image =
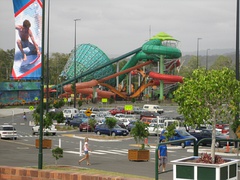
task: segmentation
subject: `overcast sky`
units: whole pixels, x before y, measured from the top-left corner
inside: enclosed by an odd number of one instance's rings
[[[183,52],[196,51],[197,47],[197,38],[203,38],[199,42],[199,50],[235,48],[236,44],[236,0],[50,0],[50,44],[49,48],[50,52],[70,53],[74,46],[74,19],[79,18],[82,20],[77,22],[77,44],[91,43],[97,46],[109,56],[114,55],[121,55],[140,47],[152,36],[160,32],[164,32],[179,40],[179,49]],[[1,37],[0,44],[0,48],[5,50],[14,48],[15,34],[14,16],[13,9],[12,0],[1,0],[0,5],[0,31]],[[45,2],[47,7],[48,1]]]

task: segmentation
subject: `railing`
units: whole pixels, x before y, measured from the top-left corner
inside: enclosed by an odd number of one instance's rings
[[[178,140],[165,142],[158,144],[157,148],[156,146],[155,155],[155,180],[158,180],[158,161],[159,163],[158,158],[158,148],[160,145],[169,144],[173,144],[187,141],[191,141],[192,139],[194,146],[195,147],[197,143],[196,138],[188,138],[186,139]]]

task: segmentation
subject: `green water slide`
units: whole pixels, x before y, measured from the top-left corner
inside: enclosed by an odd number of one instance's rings
[[[134,55],[125,65],[121,70],[122,71],[129,68],[134,66],[140,61],[145,61],[152,60],[156,62],[158,62],[160,58],[159,56],[161,55],[164,56],[165,59],[176,59],[180,57],[181,57],[181,51],[178,49],[174,47],[168,46],[163,46],[162,44],[162,40],[158,39],[151,39],[151,40],[145,43],[142,47],[142,51],[139,52]],[[119,76],[119,82],[121,82],[126,76],[126,74],[122,74],[124,75]]]

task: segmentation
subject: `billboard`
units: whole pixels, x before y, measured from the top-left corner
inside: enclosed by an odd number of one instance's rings
[[[41,54],[42,46],[41,48],[42,42],[42,0],[12,0],[13,2],[15,22],[15,51],[13,67],[11,77],[12,79],[17,80],[23,79],[24,80],[39,80],[41,76],[41,69],[42,61]]]

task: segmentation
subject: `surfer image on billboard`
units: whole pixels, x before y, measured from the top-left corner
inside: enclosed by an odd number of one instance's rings
[[[13,0],[14,9],[15,25],[15,51],[13,67],[12,73],[11,77],[16,80],[22,79],[25,80],[39,80],[41,76],[41,68],[42,60],[41,56],[42,50],[41,44],[42,44],[42,0]]]
[[[27,59],[27,55],[24,51],[23,48],[29,48],[29,50],[28,54],[40,56],[40,53],[39,48],[36,42],[35,41],[33,34],[30,28],[31,26],[31,22],[30,24],[29,20],[24,20],[23,24],[22,25],[18,25],[16,26],[16,30],[18,30],[18,32],[20,39],[17,40],[17,45],[22,54],[22,60],[26,61]],[[30,38],[32,42],[29,41],[29,37]]]

